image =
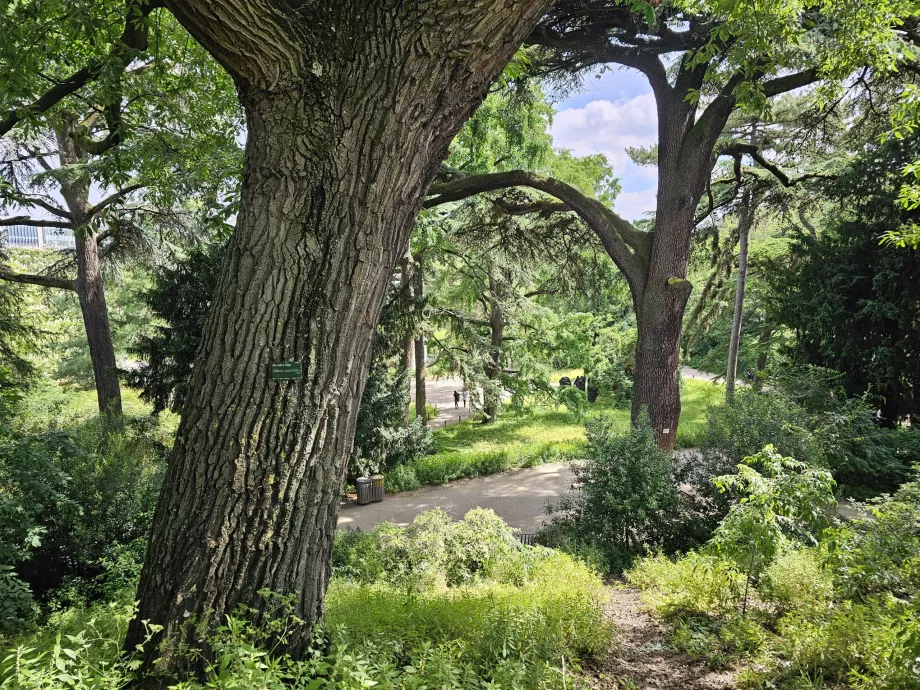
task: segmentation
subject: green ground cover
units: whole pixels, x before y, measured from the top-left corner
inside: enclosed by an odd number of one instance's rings
[[[530,467],[550,462],[563,462],[581,457],[585,441],[584,422],[563,406],[557,407],[535,405],[518,412],[507,412],[492,425],[483,425],[474,418],[434,432],[434,454],[419,458],[387,474],[388,491],[410,490],[426,484],[441,484],[457,479],[488,475],[520,467]],[[689,379],[682,382],[682,410],[677,440],[678,448],[694,447],[706,424],[706,412],[710,405],[722,404],[724,397],[724,385]],[[630,411],[609,406],[602,395],[595,406],[589,406],[589,414],[606,416],[625,432],[629,425]]]

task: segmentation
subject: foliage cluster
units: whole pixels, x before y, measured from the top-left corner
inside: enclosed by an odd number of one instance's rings
[[[670,453],[660,450],[646,415],[625,434],[611,420],[600,417],[589,419],[587,426],[586,461],[571,465],[578,487],[549,508],[553,523],[538,534],[541,542],[580,554],[608,571],[619,572],[649,548],[663,548],[672,551],[694,541],[689,513],[693,510],[692,501],[679,491],[680,479],[672,462]]]
[[[456,524],[438,510],[422,515],[407,529],[382,524],[373,533],[342,533],[336,539],[334,557],[335,570],[328,594],[325,628],[314,632],[313,643],[301,660],[273,653],[273,647],[301,622],[285,614],[286,599],[265,592],[265,625],[250,623],[254,611],[240,610],[208,639],[214,654],[208,662],[203,683],[187,680],[176,688],[369,688],[443,687],[458,688],[571,688],[582,659],[607,647],[612,632],[601,616],[606,593],[597,575],[564,554],[519,544],[512,530],[489,511],[476,510]],[[134,671],[134,662],[121,656],[120,644],[133,609],[124,594],[110,603],[69,609],[56,614],[45,629],[7,648],[0,663],[0,683],[19,690],[59,687],[114,689],[123,687]]]
[[[736,504],[709,545],[673,560],[660,555],[642,560],[627,574],[630,582],[643,590],[644,600],[669,624],[674,643],[717,668],[746,660],[738,681],[742,687],[790,690],[828,686],[861,689],[919,688],[917,611],[920,581],[917,577],[917,550],[920,545],[920,490],[916,481],[905,484],[893,495],[874,499],[860,509],[860,516],[822,531],[817,529],[825,513],[819,507],[832,496],[827,475],[765,451],[759,458],[750,458],[729,483],[743,483],[744,503]],[[754,466],[769,468],[764,476]],[[773,530],[777,538],[761,538]]]
[[[701,456],[694,464],[692,483],[705,493],[713,494],[707,487],[711,478],[729,472],[746,457],[755,454],[766,445],[772,444],[780,455],[790,456],[812,465],[829,469],[844,493],[876,493],[893,490],[906,479],[913,464],[920,461],[920,436],[908,429],[891,429],[880,426],[874,410],[864,400],[849,398],[839,387],[837,374],[820,369],[806,367],[777,373],[772,379],[769,389],[760,391],[747,387],[738,391],[731,405],[712,407],[708,413],[708,424],[699,444]]]
[[[0,413],[0,579],[4,593],[0,629],[9,631],[29,623],[36,611],[36,602],[47,602],[52,595],[58,603],[107,595],[111,584],[102,576],[111,570],[118,579],[138,568],[164,468],[165,446],[157,440],[155,422],[148,418],[126,419],[121,429],[103,428],[101,419],[28,430],[20,400],[6,407],[7,416],[16,411],[16,422]]]

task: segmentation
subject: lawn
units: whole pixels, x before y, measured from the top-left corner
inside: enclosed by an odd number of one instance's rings
[[[483,425],[474,418],[434,432],[434,454],[419,458],[387,480],[391,491],[415,488],[420,484],[442,484],[455,479],[487,475],[519,467],[529,467],[549,462],[560,462],[578,458],[582,455],[585,439],[584,423],[564,407],[535,406],[516,413],[507,412],[492,425]],[[721,404],[724,399],[724,385],[687,378],[682,383],[682,410],[676,445],[681,449],[695,446],[706,424],[706,411],[710,405]],[[610,417],[623,432],[629,427],[630,412],[606,406],[602,397],[592,411]]]

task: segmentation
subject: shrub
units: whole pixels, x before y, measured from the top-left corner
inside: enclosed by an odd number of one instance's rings
[[[738,474],[719,477],[713,480],[721,491],[735,490],[743,497],[731,508],[717,529],[709,545],[717,553],[731,560],[749,577],[758,577],[785,545],[799,541],[817,543],[815,533],[827,524],[827,511],[836,504],[833,495],[834,481],[828,471],[810,467],[789,457],[782,457],[769,445],[758,454],[746,458],[738,467]]]
[[[629,583],[643,590],[643,599],[651,608],[662,616],[669,617],[681,614],[724,616],[735,611],[744,588],[745,578],[733,565],[722,559],[712,555],[691,552],[674,560],[660,554],[640,560],[625,574]]]
[[[777,387],[766,392],[747,388],[739,390],[731,404],[711,407],[708,412],[708,425],[699,442],[702,457],[691,481],[706,494],[710,478],[732,471],[744,457],[752,455],[769,443],[780,453],[813,465],[830,469],[836,481],[849,489],[866,487],[870,493],[894,489],[907,478],[911,465],[920,462],[920,435],[914,430],[883,428],[878,425],[875,411],[860,400],[848,399],[830,387],[826,373],[821,375],[807,369],[794,375],[788,372],[778,379]]]
[[[708,424],[700,443],[701,459],[693,478],[694,484],[705,489],[713,477],[732,473],[745,458],[755,455],[768,445],[772,445],[779,454],[795,458],[812,465],[827,467],[826,448],[811,430],[808,416],[803,409],[777,395],[743,388],[737,391],[731,404],[710,407],[707,414]]]
[[[793,548],[781,552],[766,569],[757,589],[764,601],[774,604],[781,614],[797,608],[815,609],[826,606],[834,595],[833,580],[815,549],[801,548]]]
[[[587,428],[587,462],[572,467],[579,486],[577,490],[560,498],[549,510],[554,515],[553,522],[571,532],[577,541],[594,544],[607,550],[609,569],[618,570],[629,565],[633,557],[643,551],[647,545],[660,545],[665,541],[678,508],[678,493],[669,454],[660,450],[646,416],[639,424],[624,435],[619,434],[611,421],[602,418],[589,421]]]
[[[405,464],[403,465],[398,465],[386,473],[385,478],[385,488],[387,492],[394,493],[404,491],[408,491],[420,488],[421,484],[412,465]]]
[[[571,412],[575,415],[576,419],[582,419],[588,404],[586,393],[574,386],[561,386],[556,393],[556,401],[558,405],[563,405]]]
[[[56,467],[68,477],[66,496],[80,509],[42,519],[46,532],[30,558],[16,567],[24,580],[31,583],[37,595],[43,595],[72,580],[88,596],[98,595],[90,581],[105,572],[101,559],[111,558],[122,546],[146,537],[159,491],[165,464],[165,446],[152,439],[155,429],[150,419],[126,419],[124,429],[118,432],[104,431],[99,420],[92,420],[60,434],[69,439],[66,453],[52,456]],[[136,557],[143,559],[143,549]]]
[[[491,579],[503,582],[522,582],[534,561],[547,553],[543,549],[523,550],[513,530],[490,510],[478,508],[468,512],[463,520],[455,522],[443,511],[438,509],[424,512],[417,516],[409,527],[403,528],[387,523],[379,524],[370,533],[346,532],[335,535],[333,565],[337,574],[368,584],[380,581],[400,586],[413,591],[451,586],[483,579]]]
[[[71,596],[58,588],[67,583],[70,594],[100,596],[104,583],[91,581],[106,570],[103,560],[115,558],[120,548],[146,536],[163,469],[164,446],[151,438],[156,432],[149,419],[126,419],[123,430],[104,433],[97,419],[62,430],[0,434],[0,566],[7,566],[3,575],[4,589],[15,588],[19,614],[5,614],[8,629],[13,621],[23,622],[26,588],[14,584],[18,578],[38,597],[45,598],[54,590],[56,598]],[[134,550],[136,568],[143,556],[143,547]],[[121,553],[121,567],[129,567]]]
[[[333,558],[335,570],[328,592],[325,629],[314,630],[313,643],[300,661],[272,653],[272,648],[302,623],[282,614],[289,601],[268,593],[257,625],[253,610],[241,609],[208,637],[204,679],[180,681],[175,690],[197,690],[204,687],[321,690],[341,688],[451,688],[477,690],[485,687],[530,690],[572,687],[581,657],[599,652],[609,644],[612,630],[603,617],[606,589],[594,573],[568,556],[518,544],[509,528],[488,511],[473,511],[462,523],[451,523],[441,511],[431,511],[410,528],[383,527],[372,533],[343,533],[336,536]],[[114,690],[128,687],[136,662],[122,658],[120,646],[134,607],[119,603],[71,609],[53,616],[47,628],[0,654],[0,686],[25,690],[66,687]],[[404,556],[417,565],[426,560],[443,574],[435,585],[408,591],[391,576],[400,570],[395,555]],[[509,561],[523,565],[507,571]]]
[[[893,496],[872,500],[863,514],[841,527],[830,531],[827,536],[828,561],[838,585],[847,596],[863,598],[880,594],[890,594],[902,598],[915,597],[920,591],[920,483],[916,479],[901,487]]]

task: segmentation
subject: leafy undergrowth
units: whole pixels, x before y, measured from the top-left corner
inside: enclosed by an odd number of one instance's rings
[[[313,633],[314,644],[300,661],[268,655],[269,635],[284,635],[298,621],[278,617],[264,629],[248,624],[245,610],[212,633],[208,641],[216,659],[204,679],[183,682],[175,688],[285,688],[318,690],[322,688],[571,688],[583,658],[608,648],[612,633],[602,614],[607,593],[596,573],[566,555],[545,548],[521,546],[512,530],[490,511],[477,509],[455,524],[441,510],[424,513],[407,529],[383,524],[370,533],[340,533],[334,547],[334,574],[328,593],[325,627]],[[54,616],[45,628],[20,639],[0,653],[0,687],[21,690],[64,688],[111,690],[126,688],[135,669],[132,660],[120,658],[120,644],[133,609],[127,594],[117,601],[68,610]],[[282,610],[285,600],[266,593],[265,608]]]
[[[893,496],[872,501],[857,520],[824,531],[817,546],[788,541],[748,583],[739,563],[709,549],[690,553],[673,561],[661,555],[642,560],[627,575],[629,582],[642,589],[644,602],[669,626],[672,644],[716,668],[732,665],[745,666],[739,675],[740,688],[794,690],[809,688],[851,688],[855,690],[917,690],[920,681],[920,484],[908,483]]]
[[[533,406],[517,412],[507,412],[491,425],[484,425],[473,419],[433,432],[435,454],[418,458],[389,472],[386,479],[388,491],[395,492],[415,489],[423,485],[439,485],[458,479],[489,475],[521,467],[531,467],[550,462],[562,462],[582,458],[586,440],[584,422],[563,406],[557,408]],[[706,426],[706,412],[710,405],[721,404],[724,397],[724,386],[697,380],[685,380],[682,384],[682,409],[677,440],[678,448],[695,447],[698,438]],[[596,405],[588,405],[587,415],[605,417],[624,433],[629,429],[630,410],[613,408],[601,395]]]

